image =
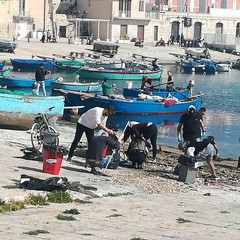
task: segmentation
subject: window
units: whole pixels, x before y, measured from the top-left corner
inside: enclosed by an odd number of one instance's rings
[[[144,11],[144,2],[145,1],[141,0],[139,2],[139,11]]]
[[[227,0],[221,0],[221,8],[222,8],[226,9],[227,7]]]
[[[19,0],[19,15],[21,16],[25,16],[25,0]]]

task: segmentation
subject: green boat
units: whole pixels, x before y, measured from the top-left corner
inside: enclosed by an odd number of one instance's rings
[[[79,79],[95,81],[101,81],[105,79],[106,78],[109,80],[132,80],[130,81],[141,80],[145,76],[150,76],[152,80],[159,80],[162,75],[162,73],[163,69],[161,68],[155,71],[147,69],[145,70],[141,70],[133,68],[129,69],[117,70],[109,70],[90,68],[83,67],[78,70],[79,77],[80,75]]]
[[[73,66],[76,67],[80,67],[84,66],[85,62],[84,60],[78,61],[80,60],[56,60],[55,63],[56,68],[59,70],[69,70],[69,68]]]

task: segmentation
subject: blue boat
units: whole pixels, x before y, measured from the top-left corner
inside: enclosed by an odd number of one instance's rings
[[[181,65],[181,71],[184,73],[188,73],[205,74],[213,74],[216,72],[216,68],[215,63],[206,59],[196,60],[194,60],[190,59],[190,60],[182,62]]]
[[[190,93],[190,91],[189,90],[185,88],[183,89],[179,88],[175,88],[175,91],[171,91],[171,92],[166,91],[166,88],[154,88],[153,90],[134,88],[129,88],[125,87],[124,89],[123,87],[123,96],[126,98],[136,98],[140,95],[138,94],[146,94],[152,96],[158,96],[164,98],[165,98],[170,95],[179,99],[180,100],[189,97]]]
[[[1,103],[0,108],[0,125],[13,126],[13,127],[30,128],[34,121],[35,116],[40,112],[46,112],[49,118],[56,118],[63,115],[64,107],[64,96],[53,96],[43,97],[23,94],[19,94],[19,91],[12,91],[5,89],[0,89],[0,99]],[[51,111],[47,112],[50,107],[55,107]]]
[[[13,88],[31,88],[33,84],[35,81],[35,79],[31,79],[16,77],[0,77],[0,85],[7,85],[7,87]],[[57,78],[50,78],[45,80],[45,85],[46,87],[50,87],[51,86],[51,82],[53,82],[57,80]]]
[[[101,83],[97,82],[86,83],[76,82],[70,82],[54,81],[56,82],[51,82],[51,88],[54,90],[59,89],[75,91],[88,92],[100,92],[102,91],[102,87]]]
[[[84,112],[92,108],[97,106],[102,107],[108,107],[109,105],[113,105],[115,109],[117,115],[122,115],[126,116],[135,115],[143,116],[152,115],[165,115],[180,114],[186,111],[189,106],[191,105],[195,106],[196,109],[200,109],[202,104],[202,95],[193,96],[180,101],[173,97],[159,100],[155,97],[145,99],[137,98],[127,99],[120,96],[115,98],[102,96],[95,96],[91,94],[86,94],[72,91],[66,92],[65,98],[66,98],[65,102],[67,106],[79,106],[81,105],[85,107],[80,109],[80,112]]]
[[[16,58],[12,58],[10,59],[13,67],[13,70],[22,71],[34,71],[34,72],[38,69],[40,64],[43,64],[45,69],[54,70],[55,66],[54,64],[54,60],[52,59],[46,59],[48,58],[42,59],[24,59]]]
[[[1,62],[0,63],[0,70],[3,70],[6,64],[6,63],[7,62],[3,61]]]
[[[155,70],[142,70],[134,68],[129,69],[117,70],[89,68],[83,67],[78,70],[79,77],[80,75],[79,79],[97,81],[102,81],[106,78],[109,80],[137,80],[141,81],[144,76],[150,76],[152,80],[159,80],[162,75],[162,67],[158,70],[154,71]]]

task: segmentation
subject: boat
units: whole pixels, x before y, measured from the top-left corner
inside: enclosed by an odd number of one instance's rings
[[[97,82],[86,83],[78,82],[64,82],[58,79],[57,81],[51,82],[51,88],[54,90],[58,89],[69,90],[75,91],[88,92],[101,92],[102,90],[102,88],[101,83]]]
[[[0,89],[0,99],[1,103],[0,110],[0,125],[6,126],[19,127],[28,129],[33,125],[35,116],[40,112],[46,112],[49,118],[53,119],[63,115],[64,107],[64,96],[50,96],[46,97],[40,96],[26,95],[23,93],[19,95],[19,91],[11,91],[7,89]],[[55,107],[50,111],[46,111],[51,107]]]
[[[45,69],[54,70],[55,66],[54,64],[54,60],[52,59],[43,58],[35,59],[31,59],[15,58],[11,58],[10,60],[12,64],[13,68],[13,70],[22,71],[34,71],[34,72],[38,69],[40,64],[43,64]]]
[[[14,50],[17,48],[18,44],[18,43],[11,41],[0,39],[0,52],[5,52],[14,53]]]
[[[117,55],[118,48],[119,50],[120,45],[114,43],[101,41],[96,41],[95,43],[94,41],[93,47],[93,51],[99,52],[103,55],[110,55],[108,56],[113,57],[116,53]]]
[[[102,61],[90,60],[86,60],[86,66],[87,66],[91,68],[97,68],[110,69],[119,70],[126,69],[126,62],[121,60],[117,61]]]
[[[220,61],[214,62],[214,63],[216,67],[216,71],[219,72],[230,72],[232,68],[232,62],[227,60],[225,61]]]
[[[204,48],[196,48],[192,47],[190,48],[185,48],[184,50],[186,55],[190,56],[195,57],[203,58],[206,57],[205,51],[207,50]]]
[[[163,115],[180,114],[186,112],[187,108],[191,105],[195,106],[196,109],[200,109],[202,102],[202,96],[201,94],[187,98],[183,100],[179,100],[173,97],[163,99],[156,96],[141,97],[137,98],[127,99],[122,96],[114,96],[109,97],[84,93],[77,92],[73,91],[65,91],[65,102],[66,106],[84,106],[84,108],[81,108],[80,111],[82,113],[92,108],[97,106],[102,107],[108,107],[109,105],[113,105],[117,116],[120,115],[128,116],[133,115],[145,116],[152,115]]]
[[[3,70],[4,66],[5,68],[6,63],[7,62],[4,61],[0,62],[0,70]]]
[[[71,67],[77,68],[78,69],[80,67],[84,66],[85,64],[84,60],[80,61],[82,60],[76,60],[70,59],[68,60],[55,60],[55,62],[54,63],[56,68],[60,70],[67,70]]]
[[[1,76],[5,77],[9,75],[10,73],[10,69],[6,69],[2,68],[4,69],[0,70],[0,77],[3,77]]]
[[[18,77],[9,77],[5,76],[7,77],[0,77],[0,85],[7,85],[7,87],[14,88],[31,88],[33,85],[35,81],[35,79],[22,78]],[[56,81],[57,81],[58,78],[50,78],[45,80],[45,87],[49,87],[51,86],[51,82]]]
[[[188,73],[205,74],[214,74],[216,71],[216,64],[213,62],[207,59],[193,60],[195,59],[190,59],[186,61],[182,61],[180,64],[182,73]]]
[[[152,80],[159,80],[162,75],[162,67],[158,70],[154,71],[155,70],[141,70],[137,68],[126,69],[122,70],[108,70],[92,68],[83,67],[78,70],[78,74],[80,75],[79,79],[96,81],[98,80],[102,81],[106,78],[109,80],[141,80],[145,76],[150,76]]]
[[[137,98],[139,94],[147,94],[151,96],[158,96],[164,98],[165,98],[170,95],[171,96],[175,97],[180,100],[181,99],[183,99],[189,97],[190,92],[188,89],[184,88],[177,88],[179,87],[173,88],[176,90],[170,92],[166,91],[166,88],[159,88],[155,87],[153,90],[136,88],[130,88],[124,87],[123,90],[123,96],[126,98]]]

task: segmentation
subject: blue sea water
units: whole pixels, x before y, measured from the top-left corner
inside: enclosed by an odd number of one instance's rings
[[[190,80],[195,80],[195,85],[192,91],[196,94],[200,92],[204,94],[203,99],[203,106],[207,107],[207,112],[204,117],[204,121],[208,135],[213,135],[219,148],[221,157],[227,158],[238,159],[240,152],[240,145],[239,141],[240,135],[240,99],[239,95],[240,89],[240,70],[232,70],[231,72],[221,73],[210,75],[186,74],[181,73],[179,68],[175,66],[170,65],[168,66],[163,66],[164,70],[163,75],[163,83],[167,81],[167,72],[168,70],[172,71],[175,82],[175,87],[177,86],[181,87],[186,86]],[[158,127],[159,134],[158,135],[158,144],[177,147],[178,143],[177,138],[177,126],[180,116],[180,115],[174,116],[149,116],[113,117],[108,121],[108,125],[112,126],[116,126],[122,130],[128,121],[140,121],[138,122],[150,121],[154,122]],[[55,76],[61,76],[67,81],[74,81],[77,79],[75,74],[56,73]],[[121,93],[121,89],[127,85],[125,81],[119,82],[114,82],[119,90],[115,90],[114,93],[117,94]],[[25,77],[34,77],[34,73],[22,73],[21,75]],[[142,82],[133,81],[133,87],[139,87]]]

